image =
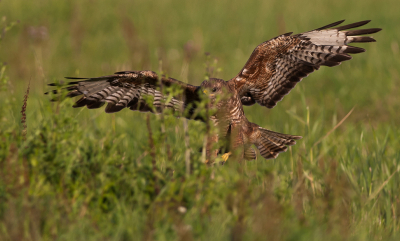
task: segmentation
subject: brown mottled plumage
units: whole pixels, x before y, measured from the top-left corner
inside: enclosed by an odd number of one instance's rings
[[[339,21],[308,32],[295,35],[284,34],[263,43],[256,47],[246,64],[236,77],[228,81],[213,78],[204,82],[199,86],[195,86],[184,83],[172,78],[161,77],[151,71],[134,71],[118,72],[113,75],[94,78],[68,78],[81,80],[69,83],[67,96],[71,97],[84,95],[75,103],[74,107],[99,108],[107,102],[106,113],[119,112],[122,108],[159,113],[164,109],[170,109],[178,115],[191,119],[206,121],[204,116],[199,115],[198,105],[202,98],[210,98],[209,106],[215,108],[216,112],[209,117],[219,130],[218,134],[209,137],[209,144],[217,142],[221,139],[225,139],[228,144],[223,151],[239,150],[239,155],[245,159],[256,159],[256,151],[250,146],[255,145],[264,158],[276,158],[280,152],[286,151],[288,146],[296,144],[295,140],[302,137],[273,132],[248,121],[243,112],[243,105],[251,105],[257,103],[268,108],[272,108],[304,77],[323,66],[336,66],[352,57],[348,54],[362,53],[365,49],[346,45],[353,42],[374,42],[373,37],[364,37],[359,35],[376,33],[382,29],[375,28],[346,31],[345,30],[365,25],[370,21],[363,21],[339,27],[333,28],[344,21]],[[170,97],[164,88],[175,85],[181,92]],[[208,157],[217,155],[219,150],[212,151],[208,144],[207,153]],[[146,101],[147,96],[152,96],[152,101]]]

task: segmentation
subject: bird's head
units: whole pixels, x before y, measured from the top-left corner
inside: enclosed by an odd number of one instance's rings
[[[200,86],[203,93],[205,94],[206,98],[210,99],[212,105],[219,103],[218,105],[223,105],[224,101],[225,101],[231,97],[231,94],[229,90],[229,85],[228,87],[227,82],[221,79],[213,78],[209,78],[211,79],[202,82]]]
[[[225,90],[227,85],[225,80],[215,78],[211,78],[208,80],[206,80],[202,82],[200,86],[202,90],[202,92],[208,96],[213,99],[218,95],[222,94],[224,90]]]

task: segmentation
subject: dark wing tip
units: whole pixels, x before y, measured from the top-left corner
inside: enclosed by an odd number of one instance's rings
[[[347,46],[347,47],[344,52],[345,53],[355,54],[365,52],[366,50],[362,48],[358,47],[351,46]]]
[[[304,138],[301,136],[292,136],[291,135],[292,139],[298,140]]]
[[[330,57],[329,61],[338,62],[346,61],[351,59],[353,58],[349,55],[345,54],[338,54],[334,55],[331,59]]]
[[[284,36],[291,36],[289,35],[293,34],[293,32],[289,32],[281,35]]]
[[[134,73],[137,71],[119,71],[117,72],[113,73],[115,74],[125,74]]]
[[[75,77],[63,77],[66,79],[80,79],[84,80],[85,79],[89,79],[89,78]]]
[[[68,82],[67,85],[73,85],[78,84],[82,81],[71,81],[73,82]]]
[[[109,102],[105,109],[105,112],[108,113],[113,113],[118,112],[126,107],[124,106],[118,106],[114,104],[110,103]]]
[[[376,33],[382,30],[381,28],[371,28],[369,29],[363,29],[348,31],[346,32],[346,36],[354,36],[358,35],[371,34]]]
[[[371,21],[372,20],[363,20],[365,21],[361,21],[354,23],[342,26],[335,28],[335,29],[339,31],[358,27],[365,25]]]
[[[104,102],[94,102],[93,104],[87,105],[87,108],[90,109],[96,109],[101,107],[106,103]]]
[[[329,61],[323,61],[325,62],[321,63],[321,65],[329,67],[332,67],[337,66],[341,64],[341,62]]]
[[[356,42],[360,43],[365,42],[376,42],[376,40],[374,38],[370,37],[353,37],[352,41],[350,42]]]
[[[346,20],[342,20],[335,22],[324,26],[316,29],[314,30],[311,31],[316,31],[325,29],[336,26],[344,22]]]

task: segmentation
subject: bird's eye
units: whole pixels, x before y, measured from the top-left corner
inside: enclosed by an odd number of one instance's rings
[[[212,90],[212,92],[216,92],[217,90],[217,88],[215,86]]]

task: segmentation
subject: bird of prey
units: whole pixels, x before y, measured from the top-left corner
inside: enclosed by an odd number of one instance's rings
[[[219,128],[216,133],[209,136],[206,151],[208,159],[214,158],[222,152],[225,162],[231,153],[236,153],[239,159],[251,160],[256,158],[256,151],[252,148],[253,144],[259,151],[262,157],[268,159],[277,157],[279,153],[287,151],[287,146],[294,145],[301,136],[284,134],[265,129],[254,123],[248,121],[243,110],[243,105],[249,106],[257,103],[268,108],[272,108],[300,81],[321,66],[336,66],[352,58],[349,54],[366,52],[361,48],[347,45],[351,43],[376,42],[372,37],[359,35],[372,34],[382,29],[376,28],[349,30],[367,24],[370,20],[340,26],[343,20],[310,31],[298,34],[287,33],[276,37],[257,46],[240,72],[233,78],[228,81],[215,78],[210,78],[202,82],[200,86],[195,86],[164,76],[159,76],[153,71],[128,71],[118,72],[112,75],[92,78],[67,78],[75,81],[67,83],[68,97],[82,96],[72,107],[81,107],[85,106],[89,109],[98,108],[107,103],[105,111],[109,113],[117,112],[125,108],[137,111],[159,113],[166,109],[170,109],[177,116],[204,121],[209,121]],[[215,109],[209,116],[201,115],[199,109],[211,107]],[[221,143],[217,149],[210,148],[215,143]],[[208,99],[208,104],[204,105],[200,104],[203,99]],[[169,91],[173,85],[178,92]]]

